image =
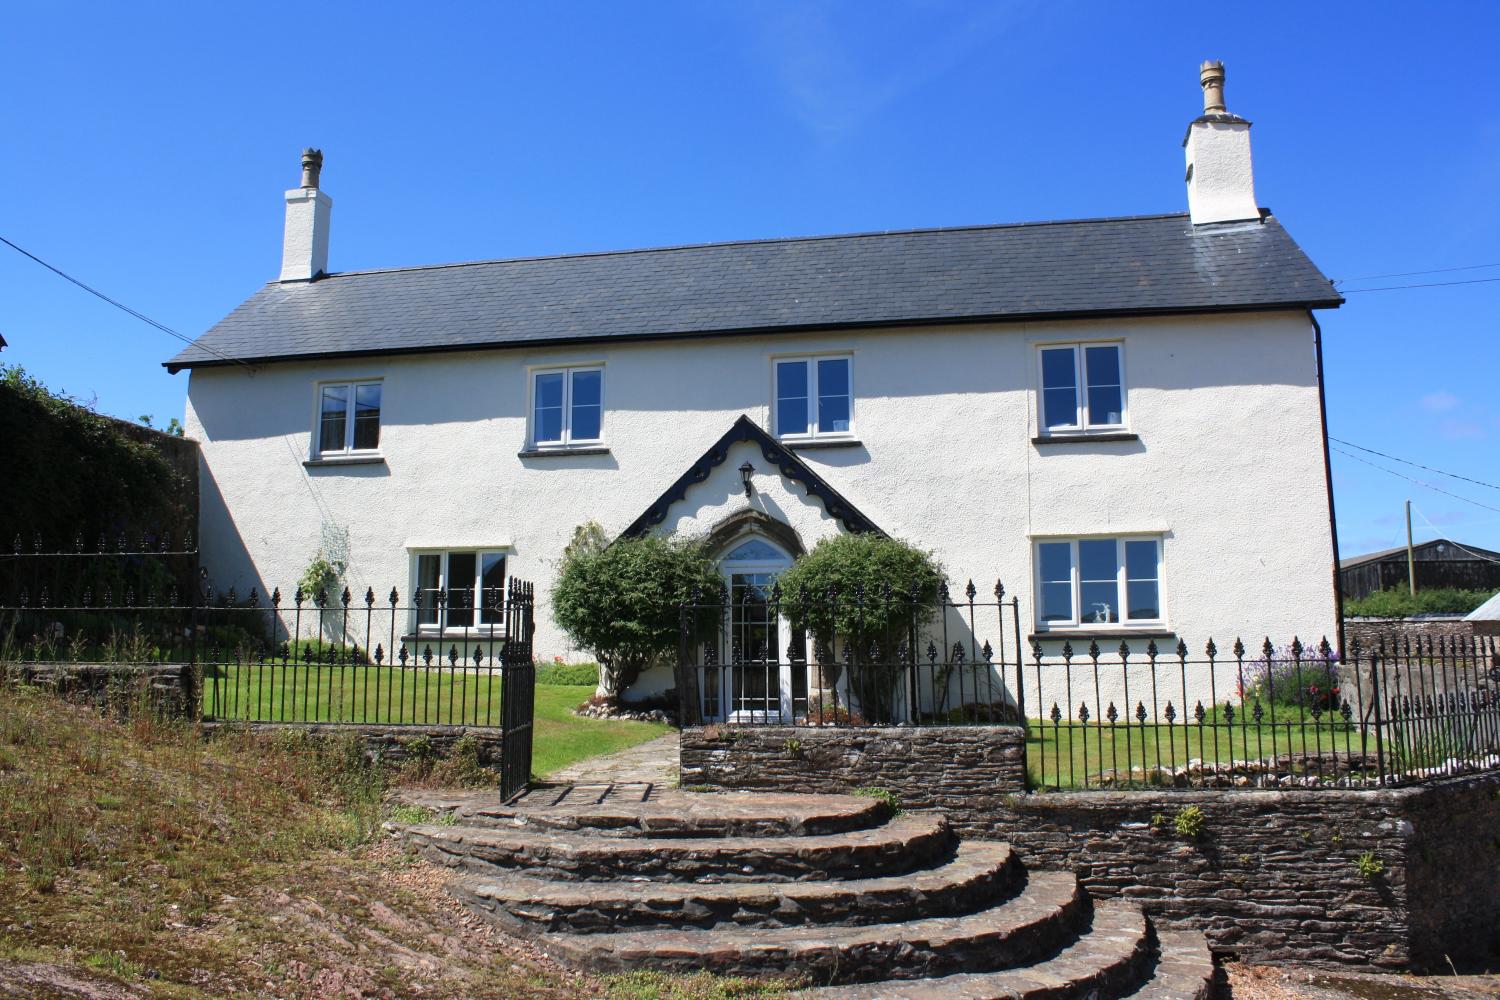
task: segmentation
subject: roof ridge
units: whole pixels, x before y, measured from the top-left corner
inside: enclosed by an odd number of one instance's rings
[[[783,237],[771,237],[567,253],[549,254],[346,271],[327,273],[315,283],[335,278],[504,264],[603,257],[762,245],[818,242],[939,233],[953,233],[1051,226],[1152,221],[1173,218],[1188,218],[1187,211],[1139,215],[1092,217],[1033,221],[864,231],[847,233]],[[273,280],[266,284],[281,284]]]

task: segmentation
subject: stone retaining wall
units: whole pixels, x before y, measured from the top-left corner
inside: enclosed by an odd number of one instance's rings
[[[1024,732],[1017,726],[828,728],[781,726],[702,726],[683,729],[681,748],[681,782],[684,787],[834,793],[870,787],[889,789],[906,809],[943,808],[951,818],[1000,808],[1005,796],[1025,789]]]
[[[1096,898],[1122,897],[1137,902],[1164,925],[1203,929],[1216,951],[1262,963],[1437,968],[1500,957],[1500,774],[1476,775],[1402,789],[1150,790],[1026,793],[1021,730],[1015,727],[853,728],[710,726],[683,730],[680,780],[685,787],[843,793],[866,786],[889,789],[906,809],[941,808],[965,837],[1009,841],[1032,867],[1074,870]],[[1202,828],[1196,838],[1177,832],[1175,820],[1189,806],[1202,810]]]
[[[966,824],[967,835],[1008,840],[1032,865],[1072,868],[1097,898],[1124,897],[1140,903],[1166,926],[1185,925],[1204,930],[1215,950],[1257,961],[1446,968],[1446,957],[1479,961],[1500,953],[1500,775],[1482,775],[1404,789],[1264,791],[1142,791],[1050,793],[1015,796],[984,825]],[[1174,819],[1192,805],[1203,812],[1202,832],[1194,839],[1176,831]],[[1382,871],[1361,871],[1360,858],[1367,855]]]
[[[213,722],[203,725],[208,732],[232,728],[261,733],[284,731],[301,732],[312,738],[327,738],[352,735],[362,740],[366,757],[378,763],[396,765],[421,757],[438,759],[450,756],[459,740],[470,735],[477,744],[479,765],[497,770],[501,767],[502,732],[497,728],[454,726],[389,726],[337,723],[255,723]]]
[[[143,703],[171,718],[191,718],[197,706],[197,676],[188,663],[103,663],[35,662],[11,664],[0,669],[4,677],[51,690],[67,700],[88,704],[100,709],[120,713],[136,709]]]

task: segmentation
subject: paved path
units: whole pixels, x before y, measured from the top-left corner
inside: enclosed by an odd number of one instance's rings
[[[680,734],[675,731],[656,739],[610,754],[581,761],[549,776],[546,783],[550,785],[603,785],[650,784],[661,790],[675,786],[679,759]]]

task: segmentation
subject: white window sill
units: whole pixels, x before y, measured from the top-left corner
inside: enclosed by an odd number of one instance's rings
[[[863,447],[863,443],[860,439],[851,437],[827,437],[825,438],[804,438],[780,439],[780,443],[785,447],[794,451]]]
[[[1122,639],[1174,639],[1178,636],[1174,630],[1160,623],[1139,625],[1115,623],[1105,625],[1085,626],[1068,626],[1038,629],[1026,637],[1028,641],[1040,641]]]
[[[303,461],[304,466],[310,468],[385,464],[385,460],[382,454],[376,453],[368,454],[330,454]]]
[[[518,458],[525,459],[571,456],[607,455],[611,453],[607,445],[600,443],[571,445],[552,445],[526,448],[517,453]]]
[[[1085,444],[1115,442],[1132,442],[1140,440],[1138,434],[1123,430],[1111,430],[1107,431],[1067,431],[1038,435],[1031,440],[1036,445],[1071,444]]]
[[[487,642],[491,640],[502,641],[505,637],[505,626],[498,623],[493,626],[462,627],[450,628],[441,631],[424,629],[398,637],[402,643],[442,642]]]

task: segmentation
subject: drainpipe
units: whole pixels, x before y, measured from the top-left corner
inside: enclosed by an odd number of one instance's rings
[[[1333,556],[1332,575],[1336,614],[1337,650],[1341,663],[1345,656],[1344,621],[1344,600],[1341,587],[1339,547],[1331,464],[1331,452],[1329,438],[1321,328],[1314,314],[1309,310],[1309,318],[1315,334],[1315,349],[1326,488]]]

